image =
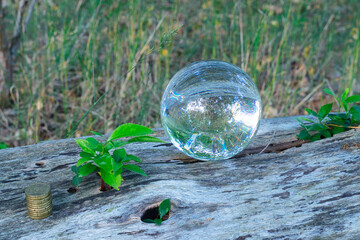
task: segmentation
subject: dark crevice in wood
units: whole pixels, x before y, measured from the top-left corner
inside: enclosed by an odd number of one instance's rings
[[[356,196],[356,195],[360,195],[360,192],[354,192],[356,193],[350,192],[345,192],[345,193],[339,196],[324,200],[323,200],[318,203],[322,204],[322,203],[334,201],[349,197]]]
[[[168,147],[174,145],[171,143],[166,143],[157,145],[153,146],[155,147],[160,147],[164,146]]]
[[[300,140],[294,140],[294,141],[278,143],[276,144],[271,144],[268,146],[261,146],[259,147],[246,149],[241,152],[230,159],[237,158],[239,158],[245,156],[256,154],[258,154],[263,151],[263,153],[278,153],[294,147],[301,147],[304,143],[308,143],[310,141]],[[181,161],[185,164],[201,162],[207,162],[199,160],[186,156],[183,157],[185,158],[181,158],[171,159]]]
[[[267,146],[256,147],[258,148],[252,148],[246,149],[238,154],[234,157],[232,158],[236,158],[249,155],[256,154],[260,153],[262,151],[265,153],[278,153],[294,147],[300,147],[305,143],[309,142],[310,141],[298,140],[294,140],[296,141],[285,142],[274,144],[270,144],[266,149],[265,148]],[[264,148],[266,150],[263,151],[263,150]]]
[[[160,216],[159,213],[159,209],[158,209],[160,204],[158,204],[154,206],[145,210],[141,217],[141,221],[145,221],[143,220],[148,219],[155,220],[157,217],[159,220]],[[162,221],[164,221],[168,219],[169,217],[169,212],[162,217]]]

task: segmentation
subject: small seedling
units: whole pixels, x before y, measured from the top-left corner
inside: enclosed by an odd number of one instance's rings
[[[335,100],[338,106],[338,113],[330,113],[334,104],[332,103],[321,106],[319,112],[315,112],[314,110],[306,108],[307,113],[317,118],[318,121],[303,117],[296,118],[300,123],[300,124],[303,129],[297,136],[299,139],[306,140],[310,140],[311,142],[319,140],[323,138],[327,138],[339,133],[349,130],[353,128],[360,128],[355,126],[360,125],[360,107],[355,105],[350,107],[351,104],[360,102],[360,95],[347,96],[349,92],[348,87],[341,96],[342,97],[338,97],[329,89],[324,89],[324,92],[334,97]],[[309,123],[311,124],[306,124],[305,122]],[[340,111],[344,110],[344,112]]]
[[[171,205],[170,199],[164,199],[160,204],[158,208],[158,214],[156,218],[152,219],[143,219],[142,221],[146,223],[155,223],[157,225],[161,225],[162,221],[163,221],[163,217],[170,211]]]
[[[77,144],[81,147],[80,158],[75,166],[72,167],[72,171],[76,174],[73,178],[73,184],[77,186],[81,183],[83,177],[88,175],[93,172],[98,172],[101,177],[101,190],[104,191],[104,186],[103,181],[118,191],[123,179],[121,175],[124,169],[134,172],[143,176],[147,176],[144,171],[134,164],[126,164],[131,161],[142,162],[139,158],[133,155],[126,153],[125,149],[121,147],[134,142],[159,142],[163,143],[165,142],[155,137],[145,136],[154,132],[151,129],[137,124],[128,123],[118,126],[110,136],[105,143],[101,143],[92,137],[84,139],[76,139]],[[126,141],[114,141],[114,140],[127,137],[133,137]],[[96,132],[92,132],[94,135],[103,136],[102,134]],[[115,149],[111,155],[110,151]]]

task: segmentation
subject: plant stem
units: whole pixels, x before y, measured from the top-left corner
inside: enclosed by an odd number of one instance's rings
[[[105,184],[104,180],[101,178],[101,184],[100,191],[106,191]]]
[[[356,129],[360,129],[360,127],[350,126],[342,126],[334,124],[327,124],[327,126],[341,127],[346,128]]]

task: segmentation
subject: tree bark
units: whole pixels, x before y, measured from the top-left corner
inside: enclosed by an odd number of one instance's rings
[[[262,120],[259,130],[254,140],[246,150],[249,155],[241,153],[233,158],[221,161],[205,162],[192,159],[183,154],[171,144],[143,143],[130,144],[126,146],[127,153],[137,155],[143,161],[138,165],[148,174],[147,178],[127,171],[123,173],[124,180],[119,191],[114,190],[103,192],[99,191],[98,176],[94,174],[84,177],[76,193],[70,194],[67,190],[71,186],[71,180],[74,174],[71,169],[78,159],[81,150],[73,139],[68,139],[44,142],[34,145],[0,150],[0,239],[125,239],[247,239],[360,239],[360,189],[360,136],[359,131],[353,130],[339,134],[333,137],[310,143],[304,142],[300,145],[295,136],[300,130],[299,124],[293,117]],[[33,182],[46,182],[51,185],[53,201],[53,215],[43,220],[33,220],[27,217],[26,201],[23,189]],[[172,205],[169,218],[160,226],[144,223],[140,219],[146,210],[158,206],[160,202],[169,197]],[[163,131],[158,131],[156,136],[168,141],[163,135]]]

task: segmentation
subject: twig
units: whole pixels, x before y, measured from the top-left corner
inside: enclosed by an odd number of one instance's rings
[[[12,59],[14,59],[19,48],[20,47],[20,43],[22,32],[25,33],[27,28],[28,23],[30,20],[36,1],[37,0],[32,0],[28,9],[25,21],[23,19],[26,5],[26,1],[25,0],[21,0],[19,4],[19,5],[16,22],[11,42],[10,51],[10,52]]]
[[[264,146],[266,147],[262,149],[259,153],[260,154],[264,152],[268,147],[271,143],[275,135],[276,131],[274,131],[272,136],[270,140],[266,146]]]
[[[319,90],[323,85],[324,84],[323,82],[321,83],[312,90],[300,103],[295,106],[292,112],[293,113],[295,113],[298,109],[300,107],[306,102],[307,102],[309,98],[311,98],[313,94]]]
[[[359,129],[360,129],[359,125],[358,127],[350,126],[344,126],[333,124],[327,124],[327,126],[341,127],[344,128]]]
[[[36,1],[37,0],[32,0],[28,9],[27,15],[24,23],[24,33],[26,29],[31,17]]]

